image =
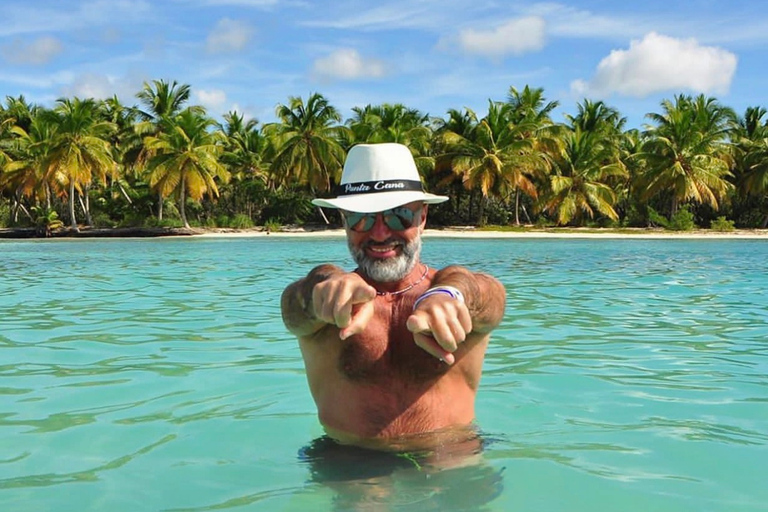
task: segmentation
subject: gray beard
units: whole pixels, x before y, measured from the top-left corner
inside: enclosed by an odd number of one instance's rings
[[[348,239],[348,247],[352,256],[362,273],[374,281],[379,282],[394,282],[399,281],[408,276],[418,262],[421,249],[421,237],[419,236],[403,246],[402,254],[394,258],[382,259],[372,258],[367,256],[364,250],[365,246],[358,248],[354,247]]]

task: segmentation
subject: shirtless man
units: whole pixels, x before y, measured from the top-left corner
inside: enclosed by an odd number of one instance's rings
[[[495,278],[452,265],[437,271],[420,261],[421,237],[426,223],[428,206],[449,199],[424,192],[411,152],[403,145],[387,143],[354,146],[347,156],[337,199],[315,199],[312,204],[341,210],[349,248],[358,267],[351,273],[331,264],[322,264],[284,290],[281,301],[283,320],[288,330],[298,337],[311,392],[317,406],[319,419],[329,436],[341,443],[383,450],[412,450],[444,442],[473,423],[475,399],[490,333],[502,320],[505,304],[505,289]]]

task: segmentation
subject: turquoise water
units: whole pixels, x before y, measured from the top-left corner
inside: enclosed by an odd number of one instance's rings
[[[480,459],[435,473],[408,467],[362,480],[330,481],[300,451],[322,434],[304,378],[298,347],[281,324],[278,298],[284,286],[321,261],[350,262],[342,239],[316,240],[261,237],[246,239],[0,241],[0,511],[406,510],[573,511],[765,511],[768,503],[768,245],[765,241],[595,240],[425,240],[424,259],[435,267],[458,262],[497,275],[509,292],[506,318],[492,338],[478,400],[478,423],[488,444]]]

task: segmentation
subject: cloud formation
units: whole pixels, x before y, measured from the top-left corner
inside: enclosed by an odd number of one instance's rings
[[[97,73],[85,73],[74,76],[68,76],[65,84],[60,87],[61,95],[65,97],[93,98],[98,99],[106,99],[116,95],[125,103],[130,103],[134,101],[135,94],[142,88],[142,77],[137,75],[113,76]]]
[[[16,39],[11,43],[2,48],[2,54],[5,60],[13,64],[41,66],[48,63],[63,51],[63,46],[59,40],[53,37],[45,36],[36,39],[28,43],[20,39]]]
[[[599,63],[595,76],[588,82],[579,79],[571,83],[571,88],[574,93],[580,95],[590,94],[604,96],[616,93],[621,95],[640,98],[659,92],[687,90],[708,94],[724,94],[728,92],[737,66],[738,59],[733,53],[717,47],[700,45],[695,39],[677,39],[651,32],[641,40],[633,40],[628,50],[614,50]]]
[[[509,20],[495,28],[483,31],[472,29],[462,30],[458,36],[458,44],[463,51],[469,54],[498,58],[510,55],[519,55],[540,50],[544,47],[546,23],[542,17],[531,16]]]
[[[207,37],[206,48],[209,53],[222,53],[237,52],[243,50],[251,40],[254,31],[251,26],[247,23],[227,18],[220,19]]]
[[[193,92],[193,96],[197,100],[196,103],[202,105],[210,112],[220,113],[227,100],[227,95],[223,90],[219,89],[204,90],[200,89]]]
[[[315,78],[322,80],[355,80],[371,78],[378,78],[384,76],[386,71],[384,64],[380,61],[375,59],[364,59],[355,49],[347,48],[342,48],[334,51],[325,57],[320,58],[315,60],[313,67],[312,73]]]

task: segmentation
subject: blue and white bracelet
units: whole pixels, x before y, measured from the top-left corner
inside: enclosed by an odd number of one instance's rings
[[[440,294],[444,294],[448,295],[454,299],[459,301],[460,303],[464,303],[464,297],[462,293],[456,288],[451,286],[438,286],[429,289],[426,291],[416,299],[413,305],[413,309],[416,309],[420,302],[429,297],[433,295]]]

